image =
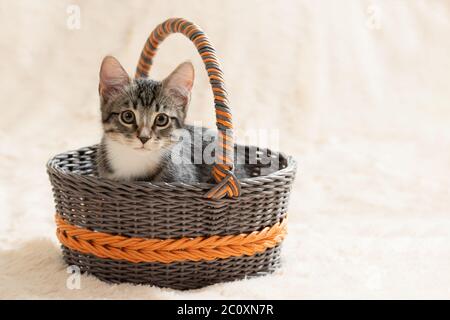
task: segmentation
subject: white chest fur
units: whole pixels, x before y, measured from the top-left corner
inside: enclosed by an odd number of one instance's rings
[[[132,180],[140,177],[144,177],[155,173],[161,160],[161,152],[157,151],[149,151],[137,150],[123,144],[108,139],[105,143],[109,161],[109,164],[113,170],[113,174],[109,178],[116,180]]]

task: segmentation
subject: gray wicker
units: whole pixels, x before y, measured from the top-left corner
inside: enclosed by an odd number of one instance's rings
[[[204,197],[205,192],[211,188],[211,184],[155,183],[142,181],[128,182],[118,182],[97,178],[95,164],[97,145],[57,155],[48,162],[47,169],[53,189],[56,210],[67,222],[91,230],[132,237],[155,238],[165,239],[173,238],[219,235],[234,235],[256,231],[272,225],[286,217],[290,191],[296,172],[296,164],[293,159],[278,153],[271,153],[271,157],[279,163],[279,169],[269,174],[240,180],[242,190],[240,197],[211,200]],[[64,260],[69,264],[79,266],[82,271],[92,274],[103,280],[115,283],[126,282],[154,285],[179,289],[192,289],[219,282],[232,280],[273,271],[279,264],[280,247],[278,246],[260,254],[198,262],[186,261],[167,264],[163,263],[136,263],[100,258],[63,247]]]
[[[194,257],[185,249],[180,250],[182,257],[178,259],[129,259],[129,249],[113,248],[120,255],[104,255],[110,247],[104,246],[100,252],[92,241],[100,236],[117,239],[116,235],[134,238],[156,239],[157,240],[127,239],[122,243],[137,242],[184,242],[193,240],[188,238],[200,237],[207,242],[218,237],[203,239],[212,236],[234,236],[219,239],[248,239],[285,225],[290,191],[296,173],[296,163],[292,158],[270,150],[247,146],[239,154],[226,151],[233,149],[232,118],[222,73],[215,50],[202,30],[194,24],[182,18],[171,18],[157,26],[150,35],[142,51],[136,71],[136,78],[147,77],[159,44],[171,33],[181,33],[191,40],[196,47],[205,65],[213,93],[218,133],[216,159],[211,172],[216,184],[200,183],[155,183],[143,181],[119,182],[98,178],[96,167],[97,145],[57,155],[48,162],[47,168],[52,186],[58,217],[80,236],[79,231],[93,235],[80,246],[61,240],[73,232],[66,228],[58,236],[63,244],[63,257],[68,264],[79,266],[81,271],[90,273],[102,280],[115,283],[128,282],[180,289],[192,289],[224,281],[229,281],[271,272],[280,264],[280,243],[284,235],[277,234],[270,243],[267,239],[255,250],[250,250],[248,244],[242,245],[243,250],[236,250],[236,242],[229,246],[225,254],[208,256],[198,255]],[[234,171],[234,156],[245,159],[245,174],[253,178],[240,178]],[[138,256],[142,253],[142,247],[138,248]],[[96,250],[86,250],[87,246]],[[76,242],[80,239],[70,239]]]
[[[193,289],[199,288],[213,284],[258,276],[273,272],[280,264],[280,246],[266,250],[265,252],[251,256],[234,257],[212,261],[195,262],[191,261],[170,263],[171,264],[153,263],[132,263],[99,258],[92,255],[78,253],[63,246],[63,254],[65,262],[69,265],[75,265],[79,266],[81,272],[86,272],[94,275],[99,279],[111,283],[119,283],[148,284],[180,290]]]

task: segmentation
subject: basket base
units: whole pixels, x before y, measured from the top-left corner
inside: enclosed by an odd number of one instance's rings
[[[101,280],[110,283],[127,283],[151,285],[181,290],[196,289],[217,283],[237,280],[271,273],[280,266],[280,258],[281,244],[262,253],[251,256],[234,257],[212,261],[201,261],[197,262],[189,261],[166,264],[160,263],[133,263],[100,258],[92,255],[79,253],[62,245],[63,256],[65,261],[68,265],[75,265],[79,267],[81,272],[90,274],[95,276]]]

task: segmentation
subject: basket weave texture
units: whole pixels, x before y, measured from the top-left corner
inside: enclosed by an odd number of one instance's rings
[[[126,182],[118,182],[97,178],[95,164],[97,145],[57,155],[48,162],[47,169],[53,189],[56,210],[61,217],[70,224],[95,231],[136,238],[177,239],[175,238],[221,235],[237,235],[264,229],[286,218],[290,191],[296,172],[296,163],[292,158],[273,153],[279,157],[281,169],[267,175],[240,180],[241,186],[241,195],[237,198],[214,200],[204,198],[205,191],[211,188],[211,184],[155,183],[142,181]],[[169,263],[151,262],[140,263],[100,258],[90,254],[85,254],[63,246],[63,257],[68,264],[80,266],[81,271],[90,273],[103,280],[116,283],[123,282],[150,284],[178,289],[192,289],[219,282],[232,280],[273,271],[280,263],[280,244],[263,252],[250,256],[233,257],[208,261],[185,261]]]
[[[286,218],[290,191],[296,172],[296,163],[292,158],[270,150],[249,146],[245,146],[245,162],[251,172],[252,178],[239,179],[234,172],[234,150],[232,117],[221,68],[214,49],[208,38],[198,26],[182,18],[171,18],[157,26],[150,35],[143,48],[136,71],[136,78],[148,76],[159,44],[172,33],[182,33],[194,44],[204,63],[212,89],[218,130],[216,159],[210,175],[217,184],[197,183],[155,183],[142,181],[120,182],[99,178],[96,169],[97,145],[57,155],[48,162],[47,168],[53,190],[57,215],[57,235],[62,244],[64,260],[69,264],[78,266],[81,271],[90,273],[102,280],[115,283],[128,282],[140,284],[150,284],[178,289],[192,289],[224,281],[229,281],[271,272],[280,264],[280,247],[286,233]],[[266,154],[270,164],[262,160]]]

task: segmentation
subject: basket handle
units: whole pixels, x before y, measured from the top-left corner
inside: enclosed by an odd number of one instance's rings
[[[215,199],[219,199],[225,196],[232,197],[238,197],[240,194],[240,184],[233,172],[234,167],[233,163],[234,155],[233,128],[231,111],[229,106],[222,72],[214,49],[206,35],[197,25],[182,18],[172,18],[158,25],[151,33],[145,44],[140,57],[136,71],[135,78],[147,77],[153,62],[153,58],[160,43],[169,35],[173,33],[180,33],[184,35],[194,43],[205,65],[214,96],[216,123],[218,130],[218,140],[219,148],[216,149],[215,162],[211,173],[217,184],[204,195],[208,198]]]

